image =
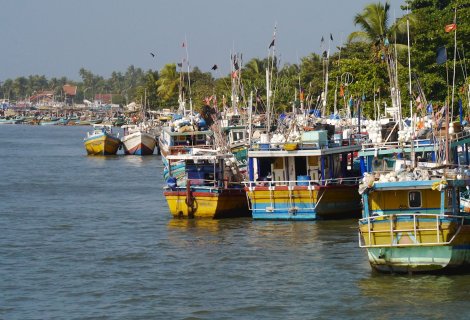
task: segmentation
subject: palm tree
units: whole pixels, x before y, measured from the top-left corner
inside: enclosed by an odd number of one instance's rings
[[[250,90],[254,90],[263,87],[265,82],[266,67],[267,68],[269,64],[267,58],[262,60],[256,58],[252,58],[243,68],[243,81],[246,85],[246,89]]]
[[[177,91],[180,80],[180,76],[176,70],[176,64],[172,63],[173,64],[166,64],[163,68],[160,73],[160,77],[156,82],[158,87],[157,90],[157,94],[163,101],[167,103],[174,102],[176,99],[178,91]]]
[[[398,84],[396,71],[397,65],[396,61],[397,52],[408,47],[399,43],[403,36],[406,30],[406,19],[412,16],[399,18],[394,24],[390,24],[390,5],[387,1],[385,4],[379,3],[373,3],[366,6],[362,13],[356,14],[354,21],[355,25],[359,25],[362,30],[351,33],[348,38],[349,42],[356,40],[368,43],[371,47],[375,61],[380,60],[385,61],[389,78],[391,97],[393,107],[398,107],[399,94],[398,91]],[[389,44],[396,43],[393,47]]]

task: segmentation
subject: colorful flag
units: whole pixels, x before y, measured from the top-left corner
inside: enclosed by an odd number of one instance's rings
[[[445,46],[442,46],[438,48],[437,53],[437,58],[436,60],[437,64],[442,64],[446,63],[447,59],[447,55],[446,48]]]
[[[446,25],[445,28],[445,32],[448,32],[446,33],[453,31],[457,29],[457,25],[454,23],[452,24]]]
[[[417,106],[417,108],[418,110],[423,108],[423,106],[421,102],[421,98],[419,95],[416,100]]]
[[[342,84],[340,86],[340,97],[344,97],[344,88]]]
[[[233,74],[231,74],[232,78],[234,78],[234,79],[238,77],[238,70],[235,71],[231,73]]]
[[[463,106],[462,99],[459,99],[458,103],[459,109],[460,123],[461,125],[464,120],[463,113]]]
[[[432,103],[429,103],[427,107],[427,113],[430,114],[433,112],[433,108]]]
[[[239,70],[239,67],[238,60],[236,56],[234,56],[233,61],[234,68],[235,70]]]

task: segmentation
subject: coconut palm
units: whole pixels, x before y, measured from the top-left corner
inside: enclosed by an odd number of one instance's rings
[[[348,41],[362,41],[371,45],[372,50],[375,61],[380,60],[385,61],[389,78],[392,102],[393,107],[398,107],[399,92],[394,88],[398,88],[396,69],[396,59],[397,53],[408,47],[399,41],[407,38],[404,35],[406,31],[406,19],[413,20],[411,15],[397,20],[394,24],[390,24],[390,5],[387,1],[385,4],[379,3],[374,3],[367,5],[361,13],[356,14],[354,21],[355,25],[359,25],[362,30],[351,33],[348,38]],[[391,43],[397,44],[392,46]]]
[[[180,81],[180,77],[176,70],[176,64],[172,63],[173,64],[166,64],[163,68],[160,73],[160,77],[157,81],[157,94],[163,101],[168,103],[176,100],[178,92],[178,86]]]

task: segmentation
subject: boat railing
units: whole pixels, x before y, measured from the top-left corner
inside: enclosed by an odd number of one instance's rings
[[[404,213],[402,214],[395,214],[375,216],[363,218],[359,220],[359,246],[362,248],[385,247],[408,247],[438,245],[446,245],[451,244],[459,233],[464,223],[465,216],[450,215],[430,214],[416,213],[410,214]],[[451,238],[446,240],[444,234],[445,228],[443,226],[444,222],[457,223],[458,227],[453,230],[450,223],[447,229]],[[377,238],[385,239],[389,238],[391,242],[377,244]],[[403,235],[407,235],[412,242],[399,242]],[[383,224],[384,223],[389,225],[378,229],[378,223]],[[366,226],[366,231],[360,228]]]
[[[315,150],[328,149],[338,147],[350,146],[357,145],[361,145],[363,139],[359,137],[351,137],[348,139],[333,139],[326,141],[311,141],[289,142],[255,142],[251,143],[249,150],[254,151],[276,151],[283,150],[287,151],[302,150]]]
[[[183,183],[178,185],[179,186],[174,186],[174,189],[182,190],[187,188],[186,184],[189,180],[189,188],[201,188],[208,189],[209,191],[220,190],[221,188],[228,189],[226,188],[233,189],[238,189],[242,190],[244,188],[244,184],[241,182],[229,181],[226,179],[222,180],[206,179],[186,179]],[[164,186],[164,189],[172,189],[172,187],[168,186]]]
[[[205,145],[200,144],[202,145],[184,145],[170,146],[169,148],[169,152],[170,150],[171,154],[178,154],[180,150],[181,151],[187,151],[194,148],[203,149],[213,150],[214,149],[214,145],[210,145],[204,144]]]
[[[366,143],[362,143],[362,151],[372,150],[376,150],[377,149],[382,150],[402,148],[411,148],[413,142],[413,147],[427,147],[434,146],[437,140],[439,140],[438,137],[435,137],[431,139],[415,139],[412,141],[394,141],[378,143],[374,143],[370,142]],[[470,137],[470,131],[464,130],[456,133],[450,134],[450,138],[455,141],[459,141]]]
[[[250,189],[251,189],[257,186],[272,187],[272,188],[279,187],[286,187],[292,188],[301,186],[304,187],[306,186],[312,188],[316,186],[321,186],[344,185],[357,185],[361,181],[362,177],[346,177],[344,178],[335,178],[315,180],[266,180],[248,181],[244,181],[243,184]]]
[[[372,143],[363,143],[362,145],[362,149],[363,151],[379,149],[380,150],[394,149],[401,148],[409,148],[411,147],[411,143],[410,141],[406,142],[398,141],[390,141],[392,142]],[[418,146],[422,147],[425,146],[433,146],[435,143],[435,141],[431,139],[417,139],[412,141],[415,147]]]
[[[286,211],[286,205],[288,212],[292,214],[310,213],[315,212],[316,208],[321,202],[325,193],[314,191],[319,189],[319,182],[310,180],[295,180],[291,181],[247,181],[243,182],[248,189],[247,196],[249,209],[254,212],[268,212],[273,213]],[[259,208],[254,205],[258,196],[250,193],[254,191],[257,186],[264,186],[262,192],[268,192],[268,195],[263,195],[269,197],[269,206]],[[345,185],[356,185],[361,177],[352,177],[340,179],[327,179],[320,181],[326,185],[340,184]],[[304,194],[301,201],[299,203],[299,195],[294,193],[298,190],[306,190],[308,194]],[[282,191],[280,195],[275,194],[276,190]],[[283,187],[279,189],[276,187]]]

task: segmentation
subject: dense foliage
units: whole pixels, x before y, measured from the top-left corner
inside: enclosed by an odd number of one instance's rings
[[[285,64],[281,66],[276,59],[254,58],[244,63],[240,57],[235,82],[233,73],[215,79],[211,72],[203,72],[197,66],[188,72],[176,64],[167,64],[159,71],[144,71],[131,65],[125,73],[115,72],[107,79],[82,68],[79,72],[82,81],[74,82],[64,77],[48,79],[38,75],[5,80],[0,87],[0,97],[12,100],[22,100],[42,90],[53,90],[58,100],[63,99],[62,86],[67,83],[78,85],[78,92],[74,102],[90,99],[99,93],[114,93],[113,102],[123,104],[133,101],[145,103],[154,109],[177,107],[179,96],[184,95],[188,104],[190,99],[195,108],[202,107],[205,97],[217,97],[218,105],[226,104],[230,105],[233,92],[232,84],[236,83],[238,99],[242,105],[246,104],[252,92],[258,101],[266,101],[266,68],[273,64],[273,105],[279,111],[291,110],[292,105],[299,106],[301,98],[306,107],[319,108],[322,93],[325,89],[324,78],[328,66],[329,76],[326,112],[345,111],[349,106],[349,102],[360,100],[363,112],[368,116],[377,115],[377,105],[383,114],[383,107],[392,105],[391,95],[394,84],[398,83],[403,111],[407,116],[410,101],[416,101],[417,91],[421,89],[428,102],[436,106],[451,102],[453,76],[454,32],[445,32],[445,26],[453,23],[456,14],[457,40],[454,107],[461,98],[464,106],[468,106],[468,95],[469,81],[467,77],[466,56],[470,50],[470,6],[467,0],[407,0],[403,17],[392,23],[388,3],[371,3],[351,19],[359,29],[349,35],[347,43],[330,55],[325,52],[321,55],[313,53],[300,59],[299,64]],[[406,20],[410,24],[412,82],[413,92],[409,92]],[[443,46],[447,48],[447,63],[437,64],[436,51]],[[394,70],[398,70],[396,82],[393,77]]]

